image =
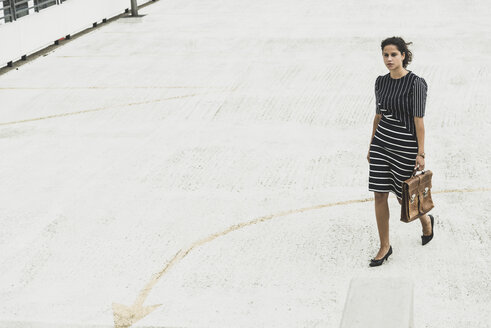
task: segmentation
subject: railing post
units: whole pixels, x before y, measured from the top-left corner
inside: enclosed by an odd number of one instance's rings
[[[16,9],[15,0],[10,0],[9,3],[10,3],[11,17],[11,22],[15,21],[17,17],[16,13]]]
[[[138,11],[137,0],[131,0],[131,12],[133,17],[134,15],[134,17],[138,16]]]

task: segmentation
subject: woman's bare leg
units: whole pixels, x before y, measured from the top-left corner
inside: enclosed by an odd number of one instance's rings
[[[432,232],[431,221],[428,215],[426,214],[419,218],[422,225],[423,235],[427,236],[431,235]],[[398,198],[399,203],[402,205],[402,200]]]
[[[375,211],[380,241],[380,248],[375,258],[376,260],[384,257],[389,250],[390,246],[389,237],[389,216],[388,197],[388,193],[374,192],[375,196]]]
[[[419,218],[422,225],[423,235],[427,236],[431,235],[432,231],[431,222],[431,220],[427,214],[425,214]]]

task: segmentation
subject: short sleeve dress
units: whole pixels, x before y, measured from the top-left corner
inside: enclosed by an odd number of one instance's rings
[[[426,81],[409,70],[402,78],[394,79],[390,77],[390,73],[377,77],[375,84],[376,113],[382,116],[370,145],[369,172],[369,191],[384,192],[393,192],[400,200],[402,196],[402,182],[408,179],[412,175],[418,151],[418,145],[414,122],[414,117],[423,117],[425,113],[427,91],[428,87]]]

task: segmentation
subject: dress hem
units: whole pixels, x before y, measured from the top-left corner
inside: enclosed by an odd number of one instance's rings
[[[393,193],[397,198],[402,200],[402,197],[399,197],[396,192],[392,190],[386,191],[381,191],[373,190],[369,188],[369,191],[374,192],[388,193],[389,192]]]

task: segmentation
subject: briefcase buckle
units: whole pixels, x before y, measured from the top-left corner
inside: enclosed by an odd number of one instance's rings
[[[416,196],[416,194],[413,194],[411,197],[410,202],[411,204],[415,202],[414,201]]]

